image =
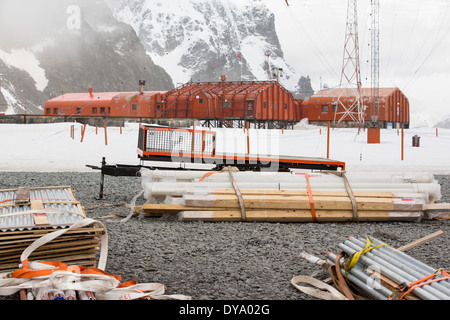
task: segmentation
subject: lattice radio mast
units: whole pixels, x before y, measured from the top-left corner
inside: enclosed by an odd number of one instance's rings
[[[360,67],[359,58],[358,22],[357,19],[357,0],[348,0],[347,11],[346,33],[345,38],[343,59],[340,83],[341,92],[336,103],[344,110],[342,112],[338,111],[334,112],[335,120],[335,126],[348,117],[362,127],[364,124],[364,111],[362,107]],[[346,97],[347,103],[342,96]],[[336,122],[336,117],[339,120]]]
[[[379,88],[379,0],[371,0],[371,13],[372,17],[371,26],[371,119],[374,124],[378,120],[380,103]]]

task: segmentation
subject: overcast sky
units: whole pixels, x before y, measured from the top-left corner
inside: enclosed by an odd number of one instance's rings
[[[410,100],[411,114],[424,113],[431,122],[436,122],[446,116],[450,117],[450,104],[446,96],[450,93],[450,0],[380,0],[380,87],[399,87]],[[268,6],[276,15],[277,32],[288,63],[301,74],[310,76],[314,90],[319,90],[321,83],[333,87],[339,85],[342,66],[345,32],[345,25],[347,17],[347,0],[288,0],[288,7],[285,0],[266,0]],[[370,54],[371,0],[358,0],[358,18],[361,76],[363,87],[371,87],[371,71]]]

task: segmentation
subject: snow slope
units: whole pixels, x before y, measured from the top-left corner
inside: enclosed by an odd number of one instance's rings
[[[0,59],[4,61],[7,65],[13,66],[19,69],[27,72],[33,79],[35,81],[37,90],[42,91],[46,88],[48,84],[48,79],[46,78],[45,69],[41,68],[39,60],[35,57],[34,53],[28,50],[24,49],[20,49],[16,50],[11,50],[11,53],[8,53],[0,49]]]
[[[93,171],[85,165],[99,165],[103,156],[109,164],[139,164],[136,151],[137,142],[138,124],[127,123],[122,129],[122,134],[119,127],[107,127],[107,145],[105,145],[104,129],[87,126],[84,138],[81,143],[81,123],[60,123],[56,124],[0,124],[0,171]],[[359,136],[356,129],[338,129],[330,130],[330,158],[346,162],[346,171],[425,171],[435,173],[450,174],[450,129],[439,129],[436,137],[436,128],[417,128],[404,130],[404,160],[401,160],[401,132],[397,135],[397,129],[381,129],[381,144],[367,144],[367,132],[360,132]],[[250,129],[250,153],[258,153],[268,155],[291,155],[317,157],[326,157],[327,145],[327,128],[300,124],[296,130],[274,130]],[[243,129],[213,129],[217,134],[217,152],[238,153],[246,152],[246,134]],[[420,137],[420,147],[412,147],[412,138],[415,134]],[[75,139],[70,138],[70,126],[75,124]]]

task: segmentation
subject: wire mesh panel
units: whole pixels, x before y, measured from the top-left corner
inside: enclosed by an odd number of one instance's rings
[[[139,134],[138,147],[141,156],[159,155],[168,156],[181,154],[186,155],[215,155],[215,132],[211,131],[201,130],[185,129],[166,128],[146,126],[141,125]]]

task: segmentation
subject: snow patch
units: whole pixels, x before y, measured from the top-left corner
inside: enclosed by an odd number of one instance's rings
[[[17,68],[26,72],[32,77],[35,82],[37,89],[42,92],[48,85],[48,80],[46,77],[45,70],[40,67],[40,63],[39,61],[32,52],[26,49],[13,49],[10,54],[0,49],[0,59],[4,61],[8,65]],[[34,49],[38,51],[41,47],[39,46]]]
[[[9,91],[2,87],[0,87],[0,90],[7,103],[7,108],[5,112],[6,115],[16,114],[15,113],[14,107],[20,107],[20,103],[19,102]]]

